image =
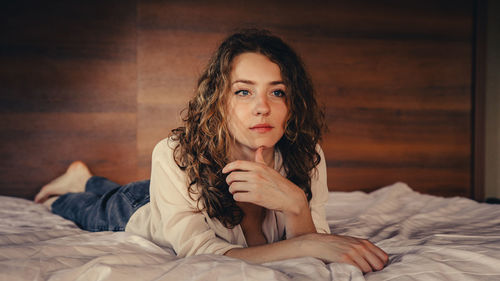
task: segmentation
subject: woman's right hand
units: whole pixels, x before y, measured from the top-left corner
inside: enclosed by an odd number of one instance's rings
[[[329,263],[332,262],[338,262],[351,264],[359,268],[365,273],[380,270],[384,268],[388,261],[388,255],[382,250],[367,240],[348,236],[315,233],[313,234],[307,234],[294,238],[300,240],[300,248],[297,250],[308,252],[312,256]]]

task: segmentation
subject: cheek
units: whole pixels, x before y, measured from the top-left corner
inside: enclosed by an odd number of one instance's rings
[[[246,121],[250,120],[251,116],[252,116],[251,107],[247,104],[239,102],[233,102],[230,106],[228,113],[229,113],[228,118],[229,119],[236,123],[242,123]]]
[[[234,121],[236,119],[235,114],[236,116],[236,110],[234,102],[230,99],[229,100],[227,104],[225,112],[226,114],[225,119],[226,117],[226,124],[229,126],[227,127],[231,127],[231,125]]]
[[[280,116],[281,122],[283,129],[285,129],[286,124],[289,118],[289,111],[287,107],[285,106],[280,112]]]
[[[226,112],[228,112],[227,117],[227,125],[230,132],[233,136],[239,129],[239,128],[243,127],[243,120],[248,119],[243,116],[242,117],[242,112],[237,106],[233,106]]]

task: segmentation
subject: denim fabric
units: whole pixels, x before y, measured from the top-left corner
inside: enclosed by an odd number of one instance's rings
[[[80,228],[90,231],[123,231],[129,219],[136,210],[150,201],[149,190],[149,180],[140,181],[121,186],[102,177],[93,176],[87,181],[85,191],[81,193],[68,193],[61,196],[52,204],[52,212],[72,221],[76,223]]]

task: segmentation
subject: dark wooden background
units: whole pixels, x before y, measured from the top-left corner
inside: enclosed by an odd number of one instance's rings
[[[118,1],[12,1],[3,4],[0,13],[0,194],[31,198],[43,184],[65,171],[68,164],[77,159],[87,162],[93,172],[121,183],[149,177],[151,152],[155,144],[180,122],[179,114],[192,94],[197,77],[220,41],[236,27],[264,27],[285,39],[301,54],[313,78],[321,104],[325,106],[329,129],[322,143],[327,159],[330,190],[371,190],[401,180],[419,191],[439,195],[472,196],[471,178],[473,173],[471,149],[473,136],[472,119],[475,1],[413,0],[407,1],[293,1],[167,1],[122,0]]]

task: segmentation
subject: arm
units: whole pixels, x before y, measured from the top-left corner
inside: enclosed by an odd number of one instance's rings
[[[295,204],[288,210],[283,212],[285,216],[285,226],[287,239],[310,233],[317,233],[313,220],[307,199],[303,191],[297,187],[298,191],[296,192],[300,193],[301,200],[297,200]]]
[[[241,202],[251,203],[265,208],[282,212],[285,216],[285,226],[288,239],[289,238],[309,233],[316,233],[316,229],[311,214],[309,207],[309,203],[304,193],[300,188],[276,171],[266,165],[262,155],[262,148],[258,148],[255,154],[255,161],[235,161],[230,163],[223,169],[222,173],[229,173],[226,179],[229,186],[229,190],[233,195],[234,201]]]
[[[245,260],[251,262],[262,263],[286,259],[310,256],[320,259],[327,263],[334,262],[348,263],[357,267],[365,273],[382,269],[388,261],[388,257],[386,253],[367,240],[346,236],[323,234],[318,234],[314,233],[300,236],[270,244],[246,248],[231,249],[224,254],[228,256]]]
[[[311,176],[311,187],[312,197],[309,203],[312,218],[315,226],[318,233],[323,233],[330,234],[330,228],[328,223],[326,220],[326,205],[329,199],[329,194],[327,182],[327,170],[325,157],[321,147],[317,145],[316,149],[321,156],[320,162]]]
[[[158,244],[173,248],[179,257],[203,254],[223,254],[234,247],[242,247],[241,245],[229,243],[227,238],[223,240],[224,234],[229,231],[221,225],[215,225],[201,212],[197,211],[197,201],[187,191],[188,182],[186,173],[179,168],[173,158],[173,148],[177,144],[167,139],[160,142],[153,151],[150,190],[151,197],[150,204],[150,216],[141,221],[137,221],[135,229],[139,231],[147,231],[145,237]],[[145,223],[146,219],[150,221],[147,228]]]
[[[326,166],[323,152],[319,146],[317,148],[320,154],[321,160],[311,180],[312,198],[308,206],[304,193],[297,186],[288,184],[286,179],[279,174],[274,179],[283,184],[271,186],[282,192],[269,193],[263,197],[261,192],[267,191],[258,188],[267,185],[263,184],[247,183],[255,179],[237,172],[232,172],[228,177],[228,183],[236,201],[245,200],[269,208],[276,208],[283,211],[286,217],[287,240],[260,246],[229,250],[224,254],[228,256],[238,258],[251,262],[262,263],[285,259],[309,256],[317,258],[327,262],[339,262],[348,263],[358,267],[365,273],[382,269],[388,260],[387,254],[369,241],[352,237],[336,235],[320,234],[314,232],[329,233],[329,227],[325,217],[325,205],[328,199],[328,193],[326,177]],[[248,171],[252,170],[258,172],[266,167],[257,167],[251,162],[237,161],[225,167],[224,172],[241,170]],[[243,184],[232,185],[239,181],[247,182]],[[293,204],[282,204],[287,200]],[[296,216],[297,210],[303,212]],[[276,197],[282,200],[271,200]]]
[[[300,210],[306,213],[311,220],[314,230],[307,232],[297,233],[294,229],[301,229],[299,225],[293,226],[293,221],[286,221],[287,233],[287,238],[291,238],[306,233],[330,233],[330,229],[326,219],[325,210],[325,206],[328,200],[329,194],[328,196],[327,177],[326,164],[324,154],[320,146],[317,145],[316,149],[320,155],[320,162],[311,175],[311,189],[312,197],[310,201]],[[293,217],[289,215],[285,218],[288,220]],[[306,199],[304,193],[300,193],[304,195],[304,199]]]
[[[229,190],[233,195],[235,201],[252,203],[266,208],[283,212],[285,216],[285,225],[287,238],[291,238],[308,233],[330,233],[329,227],[325,219],[325,205],[328,199],[328,192],[326,176],[326,165],[323,152],[318,144],[317,149],[321,159],[311,178],[311,186],[312,198],[309,203],[304,193],[300,188],[273,169],[265,165],[260,147],[256,152],[254,162],[246,161],[237,161],[230,163],[223,169],[223,173],[229,173],[226,180],[230,187]]]

